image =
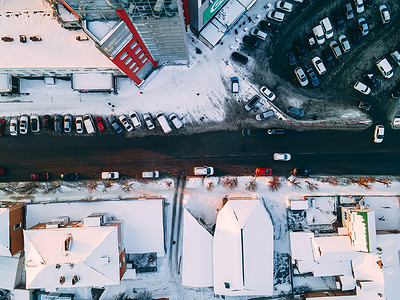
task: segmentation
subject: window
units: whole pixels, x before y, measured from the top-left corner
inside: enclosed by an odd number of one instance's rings
[[[13,226],[14,230],[15,230],[21,227],[22,225],[22,223],[20,222],[18,223]]]
[[[324,292],[324,295],[327,296],[331,296],[329,292]]]

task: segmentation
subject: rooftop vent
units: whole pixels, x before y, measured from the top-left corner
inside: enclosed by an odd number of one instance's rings
[[[74,284],[78,283],[79,279],[80,278],[76,275],[74,275],[72,279],[72,285],[76,285]]]

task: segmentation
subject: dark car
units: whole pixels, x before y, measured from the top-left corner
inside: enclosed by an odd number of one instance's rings
[[[285,133],[285,129],[268,129],[267,132],[270,135],[281,135]]]
[[[30,177],[31,179],[32,180],[36,181],[43,180],[48,180],[49,178],[49,173],[33,173],[33,175],[32,173]]]
[[[391,97],[394,99],[396,99],[400,97],[400,84],[398,85],[397,85],[391,94]]]
[[[373,0],[364,0],[364,3],[367,8],[371,8],[373,5]]]
[[[246,111],[249,111],[254,108],[257,108],[257,106],[260,100],[260,97],[257,95],[253,96],[252,98],[245,106]]]
[[[96,124],[100,132],[106,131],[105,130],[105,128],[102,117],[97,117],[96,120]]]
[[[323,55],[326,63],[329,67],[330,66],[334,65],[334,61],[333,57],[332,52],[329,48],[326,48],[322,50]]]
[[[299,177],[305,177],[309,176],[311,170],[309,169],[299,168],[295,168],[293,171],[293,175]]]
[[[54,128],[55,132],[62,132],[62,124],[63,120],[62,116],[58,115],[56,115],[54,119]]]
[[[60,179],[66,181],[75,181],[79,179],[79,175],[77,173],[73,173],[69,174],[68,174],[63,173],[59,174]]]
[[[277,25],[273,23],[265,21],[261,21],[259,24],[259,26],[260,30],[265,31],[267,30],[273,33],[274,32],[276,31],[277,27]]]
[[[311,80],[312,85],[315,87],[319,85],[320,83],[317,77],[317,76],[312,68],[311,68],[307,70],[307,72]]]
[[[243,37],[243,43],[253,48],[258,48],[260,43],[259,43],[258,39],[255,38],[247,35]]]
[[[245,56],[237,52],[233,52],[231,56],[233,60],[241,63],[245,65],[247,64],[248,60],[249,59]]]
[[[4,119],[0,119],[0,136],[3,136],[3,134],[5,126],[5,121]]]
[[[354,27],[353,29],[352,27],[351,33],[351,37],[354,44],[356,45],[360,44],[361,40],[361,33],[359,29],[357,28],[359,27]]]
[[[304,57],[304,56],[306,52],[306,51],[300,39],[298,38],[294,40],[293,45],[296,50],[297,53],[299,57],[300,58]]]
[[[296,116],[300,117],[303,117],[304,115],[304,110],[293,107],[288,107],[287,112],[287,114]]]
[[[368,111],[370,110],[371,106],[371,104],[367,102],[362,101],[360,102],[358,107],[361,109]]]
[[[44,115],[42,118],[43,129],[46,130],[50,130],[51,128],[50,123],[51,125],[51,117],[48,115]]]
[[[294,55],[293,51],[289,51],[287,54],[287,56],[289,61],[289,65],[292,66],[296,65],[297,63],[295,55]]]
[[[115,130],[118,133],[122,133],[123,131],[123,130],[119,124],[117,123],[116,119],[112,116],[111,115],[108,119],[108,120],[111,125]]]
[[[380,85],[380,81],[378,77],[375,75],[371,73],[366,73],[368,74],[364,74],[363,77],[369,81],[374,87],[378,87]]]
[[[341,10],[335,10],[333,13],[333,17],[336,27],[338,30],[342,30],[344,27],[344,16]]]
[[[5,174],[5,169],[1,168],[0,169],[0,176],[4,176]]]
[[[245,136],[259,136],[263,131],[260,129],[243,129],[242,131],[242,135]]]

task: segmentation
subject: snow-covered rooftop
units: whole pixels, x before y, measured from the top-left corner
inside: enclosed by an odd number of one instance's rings
[[[3,256],[11,256],[10,248],[9,231],[9,212],[7,208],[0,208],[0,257]]]
[[[316,237],[313,239],[314,251],[314,257],[316,261],[323,262],[349,261],[355,256],[356,252],[354,248],[351,244],[350,237],[348,236],[325,236],[321,237]]]

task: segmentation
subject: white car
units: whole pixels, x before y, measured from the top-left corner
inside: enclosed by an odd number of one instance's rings
[[[133,130],[134,129],[132,125],[129,122],[125,115],[121,115],[120,117],[119,115],[119,119],[122,124],[128,132]]]
[[[291,155],[288,153],[274,153],[273,158],[275,159],[273,160],[280,161],[290,161],[291,159]]]
[[[270,101],[272,101],[276,98],[275,94],[271,91],[265,86],[262,86],[260,89],[260,93]]]
[[[338,44],[336,41],[331,41],[329,45],[336,59],[339,59],[342,55],[342,53]]]
[[[371,91],[371,90],[368,86],[361,82],[357,81],[354,85],[354,89],[365,95],[368,95]]]
[[[379,9],[381,15],[382,23],[385,24],[389,22],[390,20],[390,15],[388,9],[386,5],[381,5],[380,4]]]
[[[129,114],[129,116],[134,127],[137,128],[141,127],[142,124],[140,120],[139,116],[135,111],[131,111]]]
[[[31,126],[30,127],[32,132],[35,133],[40,131],[40,121],[38,116],[37,115],[33,115],[31,116],[30,117],[30,122]]]
[[[267,35],[268,34],[262,31],[257,28],[252,28],[254,29],[251,29],[250,33],[254,36],[255,36],[263,40],[266,40]]]
[[[392,122],[393,127],[397,128],[400,127],[400,117],[397,117],[393,119]]]
[[[194,167],[194,175],[199,176],[210,176],[214,174],[214,169],[213,167],[209,167],[205,166],[203,167]]]
[[[381,143],[383,141],[384,135],[385,130],[383,125],[377,125],[375,126],[374,137],[374,142],[377,143]]]
[[[255,118],[257,121],[261,121],[273,116],[274,116],[274,111],[270,110],[263,112],[256,115]]]
[[[349,52],[351,48],[350,44],[346,36],[344,35],[340,35],[339,38],[339,42],[342,48],[344,53]]]
[[[320,25],[318,25],[314,27],[313,30],[312,30],[318,44],[320,45],[324,43],[325,41],[325,35],[323,29],[324,28]]]
[[[71,132],[72,128],[72,123],[73,119],[71,115],[65,115],[64,118],[64,132],[67,133]]]
[[[146,172],[142,172],[142,178],[158,178],[159,176],[159,171],[144,171]]]
[[[101,178],[104,179],[118,179],[119,177],[119,172],[102,172],[101,174]]]
[[[285,14],[281,12],[275,11],[270,11],[267,13],[267,17],[272,20],[279,22],[282,22],[284,18]]]
[[[20,134],[27,134],[28,130],[28,124],[29,120],[27,116],[21,116],[20,121]]]
[[[13,136],[17,136],[18,134],[18,122],[16,118],[12,118],[10,122],[10,135]]]
[[[303,87],[308,85],[309,82],[306,75],[304,71],[301,67],[299,67],[294,70],[294,71],[297,78],[299,82]]]
[[[354,0],[355,8],[356,6],[356,11],[357,13],[361,13],[364,12],[364,7],[363,0]]]
[[[293,4],[291,4],[291,3],[279,0],[278,2],[277,0],[275,7],[280,10],[287,12],[292,12],[293,8]]]
[[[173,125],[174,125],[176,129],[179,129],[183,127],[183,123],[182,122],[177,116],[175,113],[173,113],[169,115],[169,119]]]
[[[311,60],[313,64],[319,75],[321,75],[325,73],[326,72],[326,68],[323,63],[321,59],[317,56],[315,57]]]
[[[142,115],[144,116],[143,117],[147,127],[148,127],[149,130],[153,130],[155,127],[155,126],[150,116],[150,114],[146,113]]]
[[[75,119],[76,131],[79,135],[80,134],[84,132],[83,127],[83,118],[80,116],[77,116]]]

